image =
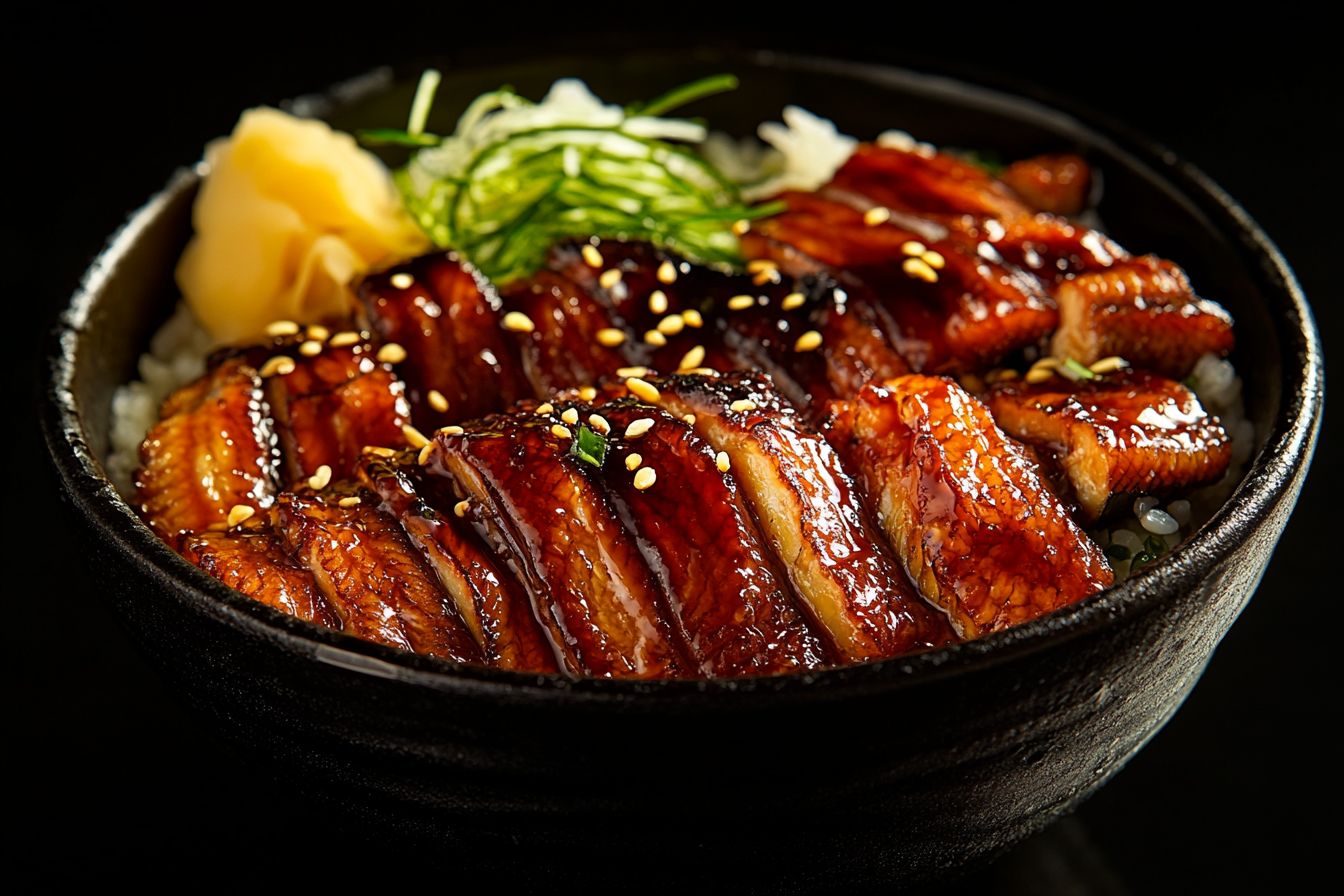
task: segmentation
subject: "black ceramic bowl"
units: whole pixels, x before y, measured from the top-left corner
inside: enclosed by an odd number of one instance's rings
[[[762,889],[839,889],[925,881],[987,859],[1076,806],[1118,770],[1176,711],[1258,583],[1306,475],[1323,404],[1320,344],[1306,302],[1275,246],[1230,198],[1194,168],[1138,138],[993,90],[887,67],[761,54],[717,56],[609,54],[449,72],[429,129],[445,133],[468,98],[506,81],[536,97],[559,75],[581,76],[606,100],[629,101],[713,71],[736,71],[743,89],[694,107],[717,127],[745,134],[791,101],[835,120],[841,130],[866,139],[894,126],[940,145],[993,149],[1006,159],[1059,149],[1080,152],[1104,173],[1106,190],[1099,209],[1110,234],[1135,252],[1157,252],[1183,264],[1201,293],[1223,303],[1238,320],[1234,363],[1246,378],[1248,415],[1258,432],[1255,465],[1226,506],[1172,555],[1122,585],[1010,631],[930,654],[826,672],[769,679],[686,682],[573,681],[457,666],[363,642],[284,616],[209,579],[152,536],[103,476],[111,396],[177,298],[170,272],[187,239],[198,174],[186,168],[130,219],[90,268],[51,344],[43,429],[74,520],[113,609],[153,665],[219,735],[317,798],[353,816],[479,863],[503,856],[592,876],[659,853],[664,883],[694,874],[704,858],[734,859],[728,878]],[[329,96],[296,100],[296,108],[347,128],[400,124],[414,86],[409,72],[376,74]]]

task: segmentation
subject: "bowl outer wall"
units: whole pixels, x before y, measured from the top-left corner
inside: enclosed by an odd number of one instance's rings
[[[816,841],[818,850],[864,842],[866,859],[847,871],[857,880],[898,867],[917,877],[992,852],[1050,821],[1112,775],[1174,712],[1257,584],[1305,476],[1323,401],[1320,348],[1306,303],[1274,246],[1230,199],[1191,167],[1121,135],[1111,143],[1188,199],[1245,261],[1267,307],[1277,355],[1261,455],[1237,494],[1198,536],[1150,572],[1074,607],[991,638],[925,656],[786,679],[704,683],[570,682],[451,667],[316,629],[240,597],[192,568],[151,536],[102,478],[92,435],[106,430],[106,412],[79,397],[120,381],[160,314],[146,314],[146,294],[163,313],[173,297],[169,273],[186,235],[196,175],[184,170],[120,232],[90,270],[56,334],[42,419],[56,468],[95,569],[105,574],[111,603],[137,644],[191,705],[225,737],[298,773],[318,790],[428,826],[529,829],[560,839],[553,821],[581,817],[619,833],[628,819],[657,813],[668,830],[712,801],[728,820],[790,812],[842,820]],[[893,87],[1033,109],[993,93],[883,67],[849,68],[847,77],[873,77]],[[124,315],[138,315],[139,341],[125,339]],[[794,67],[845,64],[788,59]]]

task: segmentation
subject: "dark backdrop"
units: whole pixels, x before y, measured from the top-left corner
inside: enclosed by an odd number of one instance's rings
[[[1227,23],[1185,22],[1133,11],[1085,22],[1075,11],[1024,7],[993,17],[903,9],[877,19],[826,3],[829,17],[797,34],[764,8],[735,23],[677,6],[641,28],[609,9],[549,6],[544,21],[517,7],[392,7],[322,17],[267,13],[195,14],[138,9],[102,12],[10,32],[5,186],[9,304],[21,313],[12,337],[24,375],[34,369],[40,336],[107,235],[164,181],[174,166],[198,159],[204,141],[228,132],[242,109],[315,90],[378,65],[451,49],[507,58],[500,41],[562,42],[617,28],[621,42],[718,42],[777,47],[956,72],[1029,92],[1037,88],[1143,131],[1199,165],[1241,202],[1279,244],[1314,305],[1331,367],[1341,340],[1338,281],[1326,271],[1341,255],[1338,119],[1341,83],[1323,23],[1287,22],[1277,9],[1226,32]],[[228,869],[247,877],[286,866],[302,873],[389,862],[400,880],[411,858],[357,832],[341,832],[202,731],[166,693],[97,600],[96,577],[69,555],[56,493],[39,471],[44,466],[25,382],[12,466],[37,497],[6,543],[11,629],[8,712],[17,717],[6,789],[18,835],[10,854],[45,874],[150,875],[182,859],[213,875]],[[1340,487],[1334,457],[1344,443],[1328,415],[1311,477],[1262,585],[1181,712],[1123,772],[1076,814],[989,869],[952,886],[953,892],[1156,893],[1286,891],[1311,884],[1328,865],[1326,817],[1338,797],[1337,748],[1327,719],[1337,712],[1329,607],[1339,596],[1325,561]]]

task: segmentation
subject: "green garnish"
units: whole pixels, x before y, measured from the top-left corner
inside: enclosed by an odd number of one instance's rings
[[[590,236],[647,241],[703,263],[733,265],[742,263],[733,223],[777,213],[782,205],[750,206],[742,202],[736,186],[685,144],[704,141],[706,129],[696,122],[654,116],[695,99],[735,87],[737,78],[720,74],[677,88],[647,104],[623,108],[602,104],[579,80],[557,80],[542,103],[534,103],[506,88],[479,96],[462,115],[453,134],[420,150],[394,177],[411,214],[437,245],[461,250],[487,276],[501,286],[541,268],[551,245],[566,238]],[[430,138],[411,133],[418,120],[414,115],[403,140]],[[420,97],[433,94],[421,85],[416,108],[427,107]]]
[[[395,145],[413,147],[437,146],[443,139],[437,135],[424,133],[424,126],[437,89],[441,80],[441,72],[431,68],[423,72],[414,98],[406,130],[387,128],[356,130],[355,135],[360,142],[368,146]]]
[[[993,150],[983,150],[971,149],[960,153],[959,157],[976,167],[995,177],[999,176],[1007,167],[998,153]]]
[[[605,438],[585,425],[579,428],[577,435],[572,442],[569,454],[574,457],[600,468],[605,460],[607,448],[607,442]]]
[[[1131,558],[1131,553],[1129,549],[1120,544],[1112,543],[1103,548],[1103,552],[1108,558],[1117,562],[1122,562]]]
[[[1087,367],[1078,362],[1072,358],[1067,358],[1061,367],[1074,375],[1070,378],[1076,380],[1082,379],[1085,380],[1095,378],[1096,374]]]
[[[1198,377],[1192,374],[1182,380],[1182,384],[1193,391],[1197,390],[1199,382]]]
[[[1156,536],[1149,536],[1143,543],[1144,550],[1134,557],[1131,564],[1131,574],[1137,571],[1141,568],[1154,562],[1167,552],[1166,543]]]

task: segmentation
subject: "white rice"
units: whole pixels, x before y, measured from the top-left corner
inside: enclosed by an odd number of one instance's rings
[[[205,360],[216,344],[185,303],[180,302],[174,313],[152,337],[149,351],[141,355],[138,361],[139,379],[118,387],[112,398],[110,440],[111,449],[105,468],[110,480],[124,498],[130,501],[134,493],[133,474],[140,464],[139,450],[147,432],[158,421],[160,405],[167,396],[201,376],[205,370]]]

